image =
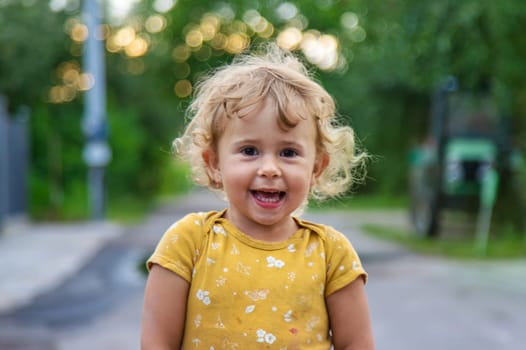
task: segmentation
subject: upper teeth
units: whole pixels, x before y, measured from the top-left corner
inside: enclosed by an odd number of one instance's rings
[[[260,191],[256,191],[255,194],[256,198],[261,201],[268,202],[275,202],[279,201],[279,196],[280,192],[279,191],[273,192]]]

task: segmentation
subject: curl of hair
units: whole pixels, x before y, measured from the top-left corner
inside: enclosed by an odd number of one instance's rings
[[[317,131],[316,149],[318,158],[326,153],[329,157],[329,164],[312,186],[310,196],[316,199],[323,199],[341,194],[347,191],[357,179],[355,170],[363,170],[367,154],[357,152],[353,130],[350,126],[337,125],[334,100],[311,76],[305,66],[297,57],[272,44],[264,48],[264,54],[247,54],[237,56],[231,64],[218,68],[202,78],[196,86],[194,98],[187,111],[187,116],[190,120],[182,136],[174,139],[173,146],[177,155],[191,165],[193,178],[197,184],[215,190],[221,191],[223,186],[215,181],[203,158],[203,152],[210,150],[217,153],[217,144],[229,119],[245,117],[248,108],[262,102],[266,97],[271,98],[276,105],[276,110],[281,128],[292,128],[303,119],[312,118],[316,121]]]

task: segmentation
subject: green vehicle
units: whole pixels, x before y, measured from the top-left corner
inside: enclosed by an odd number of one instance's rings
[[[430,128],[425,142],[412,150],[410,160],[410,189],[411,203],[410,210],[415,232],[421,236],[432,237],[439,235],[441,223],[441,213],[446,209],[476,212],[477,216],[477,241],[482,245],[487,240],[493,207],[495,203],[499,180],[503,174],[509,174],[516,154],[512,150],[507,118],[502,114],[487,90],[474,92],[459,90],[456,79],[450,78],[435,91],[432,102]]]

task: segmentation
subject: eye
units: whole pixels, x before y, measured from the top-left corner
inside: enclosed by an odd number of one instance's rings
[[[294,157],[298,155],[298,152],[293,149],[285,149],[280,152],[280,156],[290,158]]]
[[[242,154],[248,156],[254,156],[258,155],[258,152],[256,148],[255,147],[247,146],[248,147],[243,147],[240,152]]]

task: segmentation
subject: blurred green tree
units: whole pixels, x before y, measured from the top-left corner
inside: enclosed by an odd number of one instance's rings
[[[506,86],[510,99],[505,111],[514,117],[515,131],[522,132],[524,107],[524,71],[521,57],[525,57],[526,44],[520,35],[512,35],[525,18],[525,8],[520,1],[489,3],[474,0],[437,2],[433,1],[400,0],[378,3],[363,0],[349,1],[326,0],[289,2],[279,1],[243,1],[217,2],[179,0],[175,1],[143,1],[130,18],[131,23],[145,32],[152,46],[143,63],[152,74],[163,78],[157,86],[167,91],[172,90],[183,103],[190,97],[192,86],[203,72],[229,60],[232,55],[265,40],[277,40],[281,45],[301,53],[318,73],[318,77],[337,100],[342,114],[354,125],[366,148],[379,157],[379,161],[372,166],[371,177],[379,180],[371,181],[366,189],[394,193],[405,193],[406,155],[412,145],[422,137],[427,127],[430,96],[436,85],[448,75],[456,75],[464,88],[473,88],[484,79],[492,80],[495,86]],[[388,179],[382,176],[386,172],[390,174]]]
[[[399,194],[406,193],[407,153],[426,133],[431,92],[446,75],[455,74],[463,86],[469,89],[488,77],[509,98],[504,107],[513,120],[513,137],[524,152],[526,97],[524,58],[526,54],[526,41],[520,33],[521,24],[526,23],[526,8],[521,0],[510,0],[506,2],[406,0],[374,2],[364,0],[264,1],[233,0],[228,2],[213,2],[202,0],[144,0],[137,3],[132,12],[120,23],[110,23],[104,27],[107,58],[110,141],[116,151],[108,172],[111,196],[129,195],[149,197],[158,192],[169,162],[170,140],[176,136],[184,122],[185,109],[191,97],[194,84],[203,73],[230,60],[236,54],[267,40],[276,40],[280,45],[301,54],[318,78],[337,101],[340,113],[353,125],[364,147],[379,159],[371,165],[366,191]],[[72,0],[64,10],[52,12],[46,1],[2,1],[0,5],[0,23],[8,23],[0,33],[0,92],[7,95],[12,105],[27,104],[52,125],[62,125],[53,129],[42,121],[34,123],[35,171],[43,187],[37,193],[49,193],[51,188],[61,189],[56,193],[83,193],[71,187],[83,187],[82,163],[73,156],[50,156],[58,148],[78,155],[82,146],[80,123],[83,90],[89,87],[89,79],[82,74],[81,63],[82,43],[85,37],[77,2]],[[57,200],[55,207],[64,208],[64,201]],[[65,176],[67,168],[77,170]],[[49,198],[62,198],[52,194]]]
[[[70,57],[66,46],[67,36],[62,28],[67,18],[67,14],[63,12],[53,14],[46,1],[1,1],[0,6],[0,22],[2,26],[0,33],[0,93],[8,98],[10,109],[15,109],[22,104],[33,105],[35,101],[41,101],[46,99],[46,93],[52,79],[53,69]]]

